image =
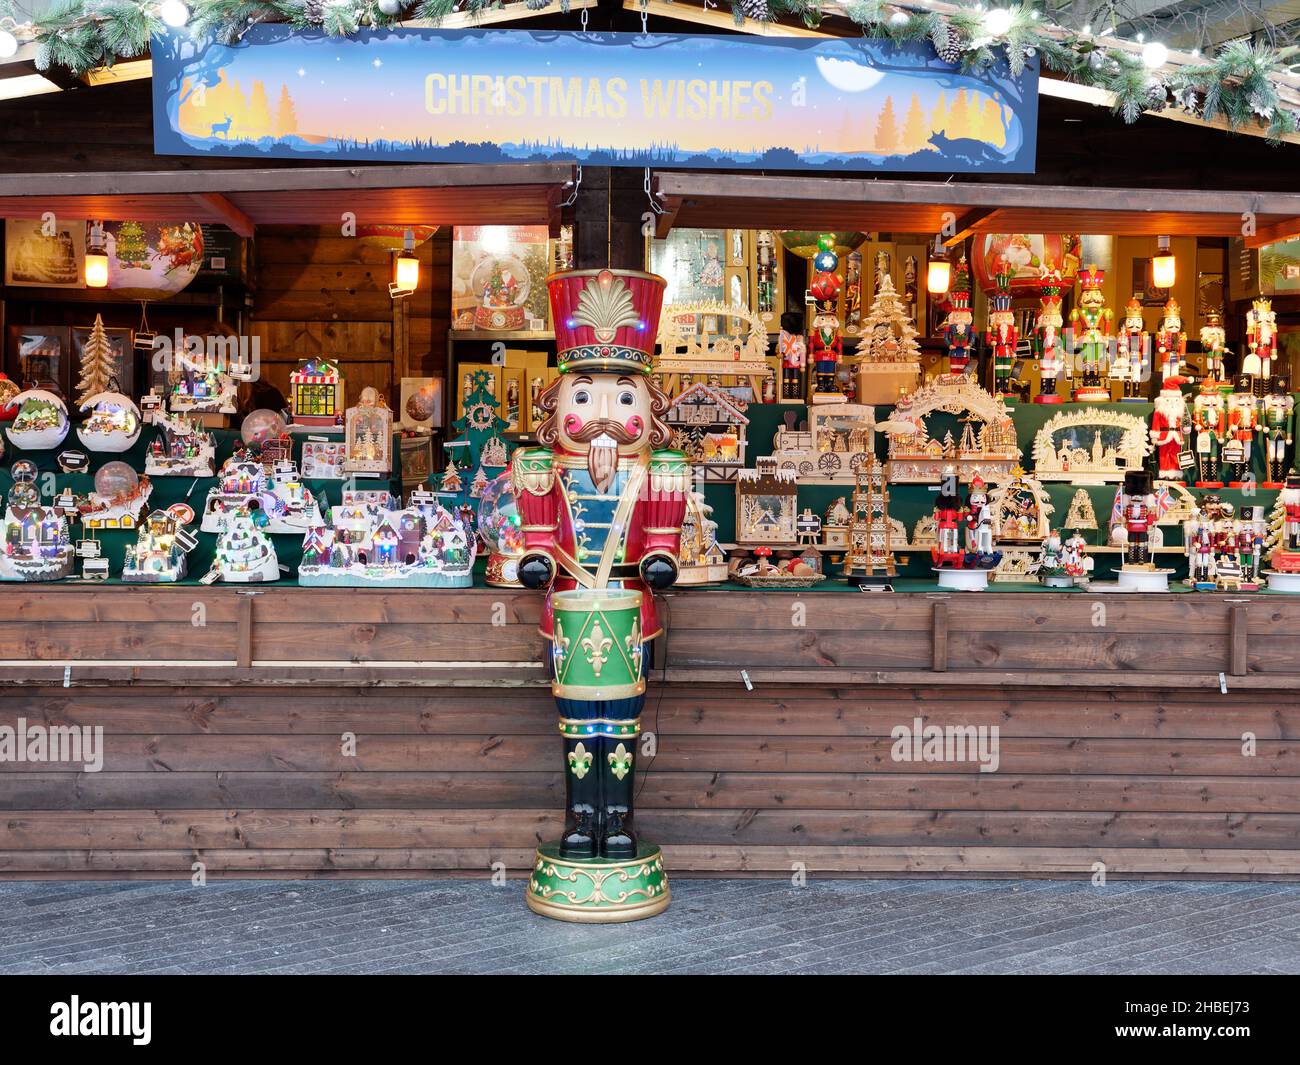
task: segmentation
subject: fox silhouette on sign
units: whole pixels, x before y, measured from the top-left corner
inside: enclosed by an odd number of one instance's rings
[[[936,131],[931,134],[929,140],[945,158],[963,161],[972,166],[997,165],[1005,162],[1005,155],[986,142],[971,138],[949,138],[941,131]]]

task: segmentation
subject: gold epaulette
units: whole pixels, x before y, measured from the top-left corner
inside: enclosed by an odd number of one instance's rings
[[[514,453],[511,466],[512,484],[517,497],[522,491],[535,496],[543,496],[551,491],[555,480],[553,452],[545,448],[521,448]]]

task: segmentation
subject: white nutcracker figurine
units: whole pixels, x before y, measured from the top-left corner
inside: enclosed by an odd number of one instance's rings
[[[980,568],[993,568],[1001,558],[1000,552],[995,552],[993,535],[994,523],[994,513],[989,501],[986,485],[982,478],[977,476],[972,480],[967,503],[967,552],[975,556],[974,565]]]
[[[1209,310],[1206,314],[1206,324],[1200,329],[1200,337],[1205,364],[1205,381],[1220,391],[1230,390],[1231,384],[1226,380],[1225,355],[1230,353],[1226,347],[1226,331],[1223,325],[1221,313],[1217,310]]]
[[[1142,304],[1135,294],[1126,305],[1124,319],[1118,334],[1115,358],[1111,368],[1111,378],[1121,383],[1121,398],[1128,401],[1141,401],[1141,383],[1150,379],[1151,355],[1151,338],[1145,330]]]
[[[1062,294],[1063,284],[1061,272],[1050,261],[1044,264],[1039,282],[1040,296],[1040,308],[1031,339],[1032,350],[1040,362],[1041,394],[1035,398],[1035,403],[1052,404],[1061,403],[1063,398],[1058,391],[1058,380],[1066,368],[1066,351],[1062,336],[1063,321],[1062,310]]]
[[[1271,376],[1273,360],[1277,353],[1276,313],[1272,309],[1270,300],[1262,297],[1254,300],[1251,311],[1247,313],[1247,325],[1246,332],[1249,352],[1242,360],[1240,373],[1252,375],[1260,384]]]
[[[1193,403],[1192,422],[1198,474],[1196,486],[1204,488],[1219,488],[1224,485],[1219,476],[1220,455],[1226,441],[1227,421],[1226,401],[1217,381],[1207,377],[1202,382]]]
[[[1182,331],[1182,322],[1179,304],[1171,297],[1165,305],[1165,313],[1156,336],[1156,356],[1161,368],[1161,377],[1164,381],[1181,376],[1182,362],[1186,353],[1187,334]]]

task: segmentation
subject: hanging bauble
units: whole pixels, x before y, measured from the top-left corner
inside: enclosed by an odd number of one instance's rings
[[[842,257],[848,255],[862,244],[866,239],[866,233],[851,231],[809,231],[785,230],[778,233],[779,238],[786,249],[801,258],[811,261],[820,251],[830,249]]]
[[[140,436],[142,425],[140,411],[130,397],[116,391],[104,391],[89,397],[80,407],[81,411],[90,411],[89,417],[77,429],[78,438],[88,450],[100,452],[123,452],[129,450]]]
[[[194,278],[203,264],[204,243],[201,228],[197,222],[160,223],[125,220],[105,222],[103,228],[109,263],[108,288],[117,295],[132,300],[154,300],[167,298],[183,290]]]
[[[48,390],[36,389],[22,392],[11,401],[18,407],[18,413],[5,430],[11,444],[22,450],[43,450],[57,448],[66,438],[69,428],[67,407],[61,398]]]
[[[402,4],[401,0],[378,0],[378,8],[383,14],[391,16],[399,14],[402,10]]]

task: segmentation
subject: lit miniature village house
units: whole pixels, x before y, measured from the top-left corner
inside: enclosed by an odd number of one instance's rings
[[[305,360],[290,374],[290,411],[293,424],[317,427],[330,427],[343,423],[345,389],[344,377],[337,364],[318,357]]]

